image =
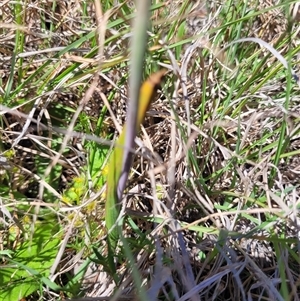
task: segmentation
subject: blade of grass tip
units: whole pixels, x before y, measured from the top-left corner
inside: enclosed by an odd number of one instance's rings
[[[262,46],[269,50],[282,64],[291,74],[292,76],[296,81],[299,86],[300,86],[300,83],[299,78],[295,72],[290,66],[287,61],[276,49],[266,42],[258,38],[250,37],[246,38],[242,38],[234,41],[230,43],[220,51],[224,51],[227,48],[234,44],[244,42],[253,42],[257,43]]]

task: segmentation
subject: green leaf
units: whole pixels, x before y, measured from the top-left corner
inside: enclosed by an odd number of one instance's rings
[[[53,233],[59,232],[56,225],[50,223],[44,224],[41,223],[36,225],[34,234],[31,241],[27,241],[20,246],[12,257],[12,259],[8,259],[6,265],[0,269],[0,300],[13,301],[19,300],[31,294],[40,288],[41,284],[49,286],[52,290],[57,290],[61,288],[48,279],[50,269],[56,257],[58,248],[57,248],[61,240],[57,237],[53,237]]]

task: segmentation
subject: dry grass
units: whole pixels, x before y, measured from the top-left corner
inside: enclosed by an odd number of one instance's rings
[[[116,7],[107,0],[97,12],[92,1],[69,1],[43,2],[31,0],[23,3],[4,1],[0,4],[1,16],[0,46],[1,102],[1,157],[5,161],[1,175],[1,250],[17,251],[21,244],[33,238],[40,222],[59,224],[61,228],[52,236],[61,239],[47,277],[62,289],[58,292],[41,279],[40,288],[25,300],[63,300],[77,297],[81,300],[140,300],[140,290],[135,279],[136,272],[149,300],[300,300],[299,219],[300,168],[299,129],[300,105],[299,86],[267,50],[251,43],[241,43],[225,48],[230,42],[243,37],[258,37],[273,45],[297,69],[298,3],[290,4],[294,21],[288,21],[286,7],[277,1],[241,1],[218,3],[214,1],[182,1],[157,2],[152,12],[152,25],[149,31],[149,51],[146,55],[145,76],[164,66],[170,71],[150,110],[140,136],[139,145],[125,197],[123,240],[115,254],[116,273],[112,272],[106,260],[107,247],[105,238],[103,194],[105,187],[105,170],[112,139],[125,119],[127,95],[130,24],[129,17],[135,6],[128,1]],[[10,262],[3,256],[3,266]]]

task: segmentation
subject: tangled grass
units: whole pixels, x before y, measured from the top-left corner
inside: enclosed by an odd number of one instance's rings
[[[102,1],[101,7],[90,1],[1,1],[0,50],[1,98],[0,252],[2,259],[0,274],[1,300],[203,300],[300,300],[299,213],[300,171],[299,128],[300,105],[299,86],[289,69],[297,71],[299,47],[298,42],[299,1],[206,1],[153,1],[143,78],[162,68],[169,70],[148,113],[147,119],[137,140],[137,148],[128,185],[124,194],[122,240],[113,254],[114,262],[108,261],[104,206],[107,163],[114,139],[124,125],[127,100],[132,22],[136,12],[133,1]],[[263,40],[283,56],[287,63],[287,68],[266,48],[252,41],[232,43],[249,37]]]

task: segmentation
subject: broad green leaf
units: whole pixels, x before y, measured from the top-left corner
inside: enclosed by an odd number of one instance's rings
[[[54,289],[59,289],[59,287],[48,279],[50,269],[56,257],[58,248],[60,241],[59,237],[53,237],[53,234],[58,232],[57,226],[51,223],[43,224],[41,223],[36,225],[34,234],[31,241],[28,241],[22,244],[11,257],[2,267],[0,270],[0,300],[12,301],[16,301],[29,295],[39,289],[42,285],[46,285]]]

